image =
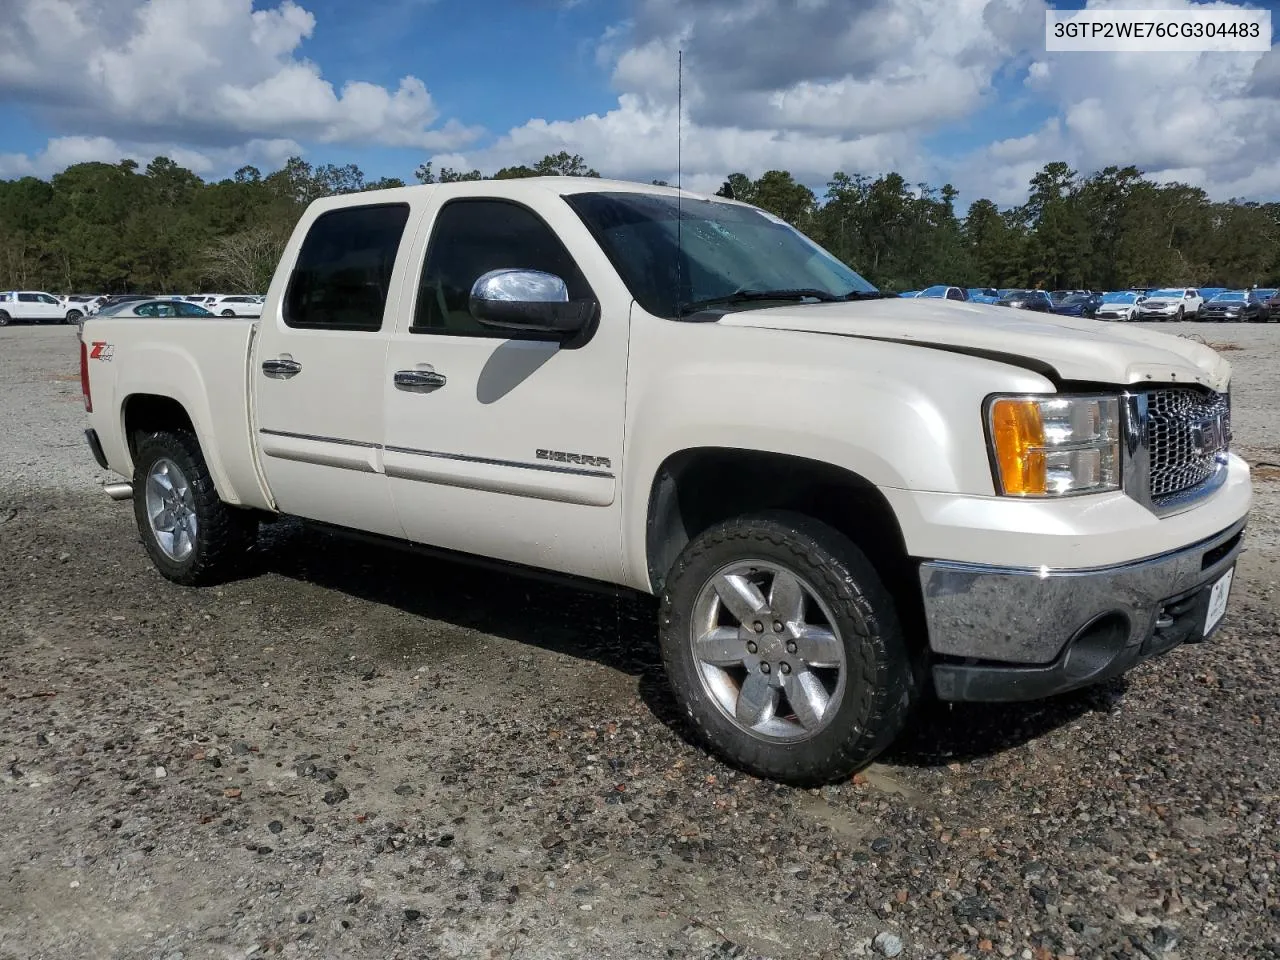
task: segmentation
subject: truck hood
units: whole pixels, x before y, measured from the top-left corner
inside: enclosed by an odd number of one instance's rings
[[[1220,392],[1228,388],[1231,365],[1210,348],[1193,340],[1128,326],[980,304],[920,299],[886,299],[850,302],[801,304],[728,313],[718,321],[723,326],[780,330],[888,341],[984,357],[1041,372],[1055,380],[1124,385],[1150,382],[1199,384]]]

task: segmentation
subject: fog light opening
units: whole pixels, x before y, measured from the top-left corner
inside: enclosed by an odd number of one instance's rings
[[[1089,677],[1106,669],[1124,649],[1131,631],[1130,619],[1123,613],[1116,611],[1099,616],[1080,629],[1069,642],[1063,661],[1063,670],[1075,678]]]

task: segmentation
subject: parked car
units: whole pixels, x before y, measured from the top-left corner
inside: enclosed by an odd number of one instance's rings
[[[1216,296],[1205,304],[1201,309],[1198,319],[1205,321],[1257,321],[1265,319],[1264,301],[1258,297],[1255,291],[1227,291]]]
[[[8,291],[0,293],[0,326],[5,326],[14,321],[23,321],[35,323],[76,323],[85,315],[85,311],[79,304],[65,303],[52,294],[40,291]]]
[[[1101,302],[1101,295],[1087,293],[1073,293],[1054,304],[1051,311],[1058,315],[1094,318],[1096,311]]]
[[[549,178],[392,189],[324,198],[307,207],[278,266],[264,318],[217,323],[97,317],[86,320],[80,359],[90,450],[118,479],[106,491],[131,502],[145,549],[163,577],[190,586],[238,575],[261,518],[296,514],[363,537],[518,564],[658,595],[658,642],[680,715],[711,749],[753,774],[804,785],[844,779],[892,743],[929,685],[942,700],[999,701],[1039,698],[1117,676],[1141,660],[1213,634],[1222,622],[1250,503],[1249,466],[1229,449],[1230,363],[1204,344],[1178,337],[1134,338],[1049,316],[987,316],[924,299],[900,304],[783,222],[748,206],[653,186],[579,178]],[[696,298],[666,278],[697,276]]]
[[[1041,290],[1014,289],[1002,292],[1001,298],[997,301],[997,305],[1040,312],[1052,312],[1053,303],[1047,294]]]
[[[929,299],[944,299],[956,301],[967,301],[969,297],[966,289],[954,286],[942,285],[935,285],[926,288],[918,293],[918,298]]]
[[[1280,321],[1280,291],[1273,291],[1263,302],[1265,313],[1265,319],[1268,321]]]
[[[1196,318],[1204,301],[1196,288],[1162,288],[1150,292],[1138,305],[1137,320],[1176,321]]]
[[[969,301],[986,304],[995,304],[999,299],[999,292],[994,288],[968,288]]]
[[[206,304],[207,308],[217,314],[224,317],[260,317],[263,309],[263,302],[261,298],[251,295],[228,295],[219,297],[212,302]]]
[[[142,301],[155,299],[154,295],[146,294],[116,294],[104,297],[98,305],[97,312],[100,313],[107,308],[122,303],[136,301]]]
[[[1136,318],[1138,305],[1143,296],[1130,291],[1114,291],[1101,294],[1098,306],[1095,310],[1094,318],[1099,320],[1120,321],[1131,321]]]
[[[142,318],[215,318],[217,315],[199,305],[180,298],[150,298],[146,299],[124,301],[102,308],[95,316],[103,318],[137,317]]]

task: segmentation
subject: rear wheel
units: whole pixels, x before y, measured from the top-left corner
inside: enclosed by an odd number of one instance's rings
[[[193,586],[221,582],[234,573],[256,534],[257,519],[220,501],[194,433],[184,430],[153,433],[140,443],[133,476],[135,518],[147,553],[163,576],[176,583]]]
[[[76,324],[82,319],[83,315],[81,311],[73,309],[66,314],[64,321],[67,324]]]
[[[849,776],[884,750],[901,730],[918,695],[911,664],[893,600],[869,561],[848,538],[824,524],[797,514],[770,513],[727,520],[694,538],[676,562],[662,595],[661,648],[668,676],[678,702],[707,745],[726,760],[756,775],[799,785],[819,784]]]
[[[223,310],[220,315],[223,317],[234,317],[235,315],[234,311],[227,309],[229,310]]]

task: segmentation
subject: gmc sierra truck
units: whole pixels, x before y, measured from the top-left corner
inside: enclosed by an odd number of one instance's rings
[[[317,200],[298,222],[257,320],[87,319],[80,355],[90,446],[100,465],[121,476],[105,492],[132,503],[143,542],[160,573],[180,585],[209,584],[235,571],[264,518],[289,514],[403,545],[497,560],[656,594],[658,641],[675,697],[706,744],[742,769],[790,783],[813,784],[847,776],[890,744],[923,694],[961,702],[1039,699],[1109,678],[1182,643],[1206,640],[1221,624],[1251,500],[1249,466],[1230,450],[1230,366],[1208,346],[1146,330],[970,303],[888,296],[782,220],[746,204],[631,183],[555,178],[420,186]]]

